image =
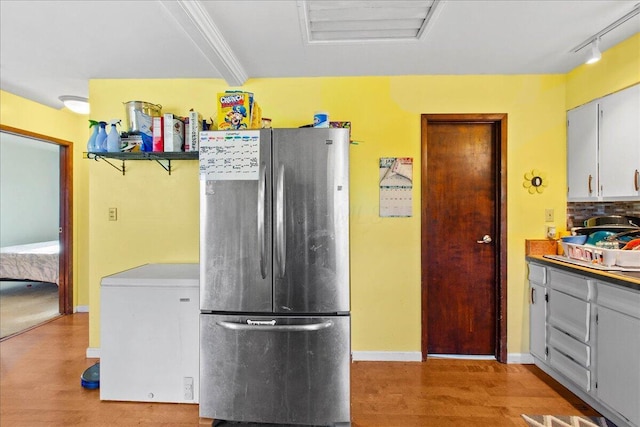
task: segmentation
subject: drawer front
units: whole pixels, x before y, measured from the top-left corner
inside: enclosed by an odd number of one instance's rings
[[[581,276],[566,273],[553,269],[549,270],[550,281],[550,286],[555,289],[560,290],[565,293],[587,301],[593,299],[594,295],[593,291],[594,287],[593,283],[587,279]]]
[[[200,372],[200,391],[199,417],[260,423],[272,425],[322,425],[347,422],[350,418],[350,316],[331,316],[323,317],[222,315],[200,314],[201,355]]]
[[[558,291],[552,288],[549,293],[549,315],[548,320],[549,324],[562,331],[585,343],[589,341],[590,331],[590,303]]]
[[[546,285],[547,281],[547,269],[543,266],[532,263],[529,263],[529,269],[528,280],[533,283],[540,285]]]
[[[590,367],[591,357],[590,346],[573,338],[570,336],[552,327],[549,332],[549,346],[568,356],[581,365],[586,368]]]
[[[627,315],[640,319],[640,292],[624,289],[619,287],[598,282],[598,286],[597,290],[598,294],[597,299],[597,304],[614,310]]]
[[[591,380],[590,371],[577,363],[557,350],[551,347],[549,350],[549,362],[552,367],[570,380],[583,390],[587,392],[591,391]]]

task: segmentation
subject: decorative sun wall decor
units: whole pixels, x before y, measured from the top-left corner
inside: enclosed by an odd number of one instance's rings
[[[534,169],[524,174],[525,179],[523,183],[523,187],[527,188],[530,194],[541,193],[543,192],[545,187],[547,187],[546,174],[538,170]]]

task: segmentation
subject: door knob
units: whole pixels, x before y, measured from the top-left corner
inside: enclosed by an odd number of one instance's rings
[[[477,243],[484,244],[488,244],[492,242],[492,238],[488,235],[484,235],[482,239],[483,240],[478,240]]]

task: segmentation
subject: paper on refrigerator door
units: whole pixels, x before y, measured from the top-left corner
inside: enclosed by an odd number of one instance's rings
[[[199,150],[200,168],[200,180],[259,180],[260,130],[255,131],[222,131],[200,132]]]

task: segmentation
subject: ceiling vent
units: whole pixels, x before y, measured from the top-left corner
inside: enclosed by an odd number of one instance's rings
[[[298,2],[301,21],[308,43],[327,43],[381,41],[398,41],[419,40],[426,32],[427,26],[433,17],[440,0],[377,1],[347,1],[306,0]]]

